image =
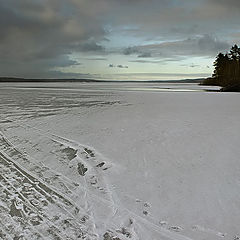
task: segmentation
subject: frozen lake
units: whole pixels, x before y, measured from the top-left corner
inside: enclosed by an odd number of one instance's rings
[[[240,153],[239,145],[240,139],[240,110],[239,93],[213,92],[219,88],[213,87],[199,86],[195,84],[122,83],[0,83],[0,239],[13,239],[19,235],[23,239],[84,239],[121,240],[131,239],[136,240],[183,240],[222,239],[233,240],[240,239],[240,163],[239,159]]]

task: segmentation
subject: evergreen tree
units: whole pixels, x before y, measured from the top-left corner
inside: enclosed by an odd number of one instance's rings
[[[230,52],[229,52],[224,55],[223,53],[219,53],[216,58],[214,62],[214,71],[211,78],[206,79],[203,83],[203,84],[210,85],[216,85],[225,87],[238,86],[240,87],[240,48],[235,44],[230,50]]]
[[[229,54],[231,59],[232,60],[236,61],[239,60],[240,56],[240,49],[236,44],[233,46],[232,47]]]
[[[240,48],[235,44],[231,49],[229,54],[230,56],[232,68],[232,73],[231,84],[236,84],[240,82]]]

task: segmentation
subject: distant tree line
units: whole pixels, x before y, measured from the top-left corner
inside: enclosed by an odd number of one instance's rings
[[[215,61],[213,65],[214,65],[215,68],[212,77],[205,79],[202,84],[205,85],[214,85],[221,86],[226,89],[230,88],[235,89],[233,88],[240,89],[240,49],[237,45],[233,45],[235,46],[232,46],[231,50],[225,54],[221,53],[218,54]]]

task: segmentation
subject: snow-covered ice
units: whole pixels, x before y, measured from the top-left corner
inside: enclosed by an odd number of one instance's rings
[[[153,240],[185,240],[222,239],[233,240],[240,239],[240,147],[240,105],[238,93],[228,93],[214,92],[217,88],[213,86],[211,93],[203,90],[207,87],[189,84],[103,83],[0,83],[0,239],[50,239]]]

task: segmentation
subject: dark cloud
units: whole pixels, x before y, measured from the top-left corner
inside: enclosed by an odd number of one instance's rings
[[[27,0],[8,0],[10,1],[0,0],[0,56],[1,54],[0,68],[4,70],[4,74],[9,75],[13,73],[23,76],[36,73],[32,70],[41,69],[41,72],[49,72],[56,67],[66,67],[78,64],[77,62],[72,60],[70,54],[78,52],[103,52],[104,48],[98,42],[105,37],[105,32],[101,24],[97,18],[98,14],[105,12],[105,8],[97,8],[91,5],[97,4],[95,0],[84,4],[85,1],[78,2],[73,0],[63,0],[59,1],[55,0],[33,1]],[[22,65],[19,69],[17,65]]]
[[[104,47],[100,45],[93,41],[88,41],[90,42],[86,42],[79,45],[79,50],[82,52],[102,52],[106,49]]]
[[[119,68],[128,68],[128,66],[120,64],[116,65],[116,66],[113,64],[109,64],[109,67],[112,68],[116,67]]]
[[[117,65],[118,68],[128,68],[128,66],[122,65]]]
[[[135,47],[128,47],[123,50],[123,54],[126,55],[130,55],[134,54],[139,53],[139,52],[138,48],[134,46]]]

